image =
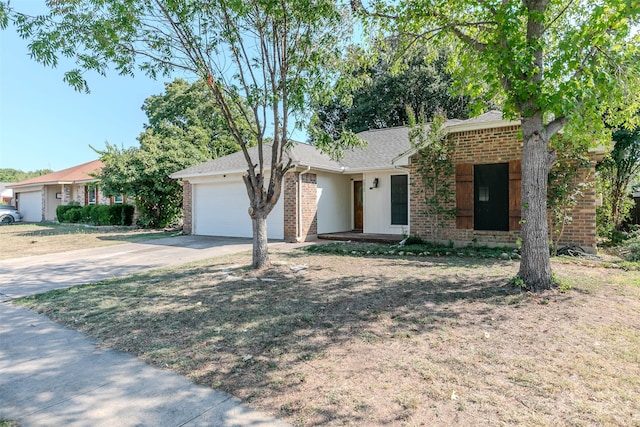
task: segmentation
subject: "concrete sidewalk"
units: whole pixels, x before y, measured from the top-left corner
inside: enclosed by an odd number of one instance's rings
[[[67,263],[72,261],[74,267],[91,264],[103,259],[111,270],[106,277],[121,276],[159,266],[172,265],[250,249],[246,242],[229,242],[225,244],[205,238],[182,239],[191,247],[168,245],[153,242],[145,244],[131,244],[66,253],[55,263],[50,255],[47,260],[27,259],[8,260],[0,263],[0,296],[4,295],[4,302],[0,302],[0,419],[18,420],[20,427],[41,426],[241,426],[263,427],[288,425],[274,418],[247,408],[235,397],[209,388],[195,385],[184,377],[152,367],[130,355],[101,347],[98,342],[82,334],[63,327],[38,314],[10,304],[12,298],[102,279],[87,280],[81,272],[76,278]]]

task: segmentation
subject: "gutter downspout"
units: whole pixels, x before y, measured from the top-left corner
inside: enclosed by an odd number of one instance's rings
[[[307,165],[307,169],[299,173],[298,180],[297,197],[298,195],[298,229],[296,239],[298,243],[302,241],[302,190],[301,186],[302,182],[302,175],[308,173],[312,167]]]

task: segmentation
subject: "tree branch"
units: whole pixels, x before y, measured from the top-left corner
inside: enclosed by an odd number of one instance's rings
[[[481,42],[468,35],[456,27],[461,24],[456,24],[456,25],[449,27],[456,37],[460,39],[470,45],[479,52],[484,52],[487,48],[487,44]]]
[[[549,139],[559,131],[567,125],[569,119],[565,116],[561,116],[556,118],[549,123],[544,127],[544,131],[545,131]]]

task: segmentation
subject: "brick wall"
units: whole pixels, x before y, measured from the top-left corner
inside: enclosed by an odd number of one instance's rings
[[[317,174],[307,173],[302,176],[302,233],[303,240],[314,240],[317,236]]]
[[[193,230],[192,229],[192,184],[187,180],[183,180],[183,234],[191,234]]]
[[[588,248],[591,252],[595,252],[596,248],[596,194],[595,185],[591,185],[582,190],[582,197],[578,199],[578,203],[570,213],[572,219],[571,223],[565,227],[559,242],[559,247],[570,245],[575,245],[583,247],[586,251]],[[578,183],[593,182],[595,178],[595,161],[592,161],[589,168],[581,168],[571,184],[575,185]],[[550,233],[554,232],[550,216],[549,227]]]
[[[301,177],[301,206],[298,205],[298,181],[300,176],[300,172],[290,171],[283,177],[283,189],[282,194],[284,206],[284,239],[288,242],[295,242],[300,235],[301,240],[309,240],[314,239],[317,235],[317,175],[312,173],[304,173]],[[300,231],[298,217],[300,206],[302,213],[302,227]]]
[[[460,132],[449,135],[455,141],[456,149],[453,160],[454,164],[484,164],[507,163],[522,158],[522,140],[519,126],[508,126],[506,127]],[[580,246],[587,250],[595,250],[596,225],[595,220],[595,190],[591,188],[584,192],[584,196],[574,210],[572,224],[565,227],[563,244],[571,244]],[[457,229],[455,217],[445,221],[444,227],[440,229],[440,240],[451,240],[460,244],[467,244],[475,239],[479,244],[514,245],[521,233],[517,230],[505,231],[478,231],[471,229]],[[410,219],[411,233],[433,241],[434,228],[424,211],[424,194],[426,190],[417,173],[417,165],[413,157],[410,171],[412,178],[412,196],[410,202]],[[593,179],[593,174],[586,171],[578,179]],[[451,189],[455,189],[455,175],[450,179]]]

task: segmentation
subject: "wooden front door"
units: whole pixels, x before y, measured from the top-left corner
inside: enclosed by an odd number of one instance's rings
[[[363,181],[354,181],[354,193],[354,230],[357,231],[363,231]]]

